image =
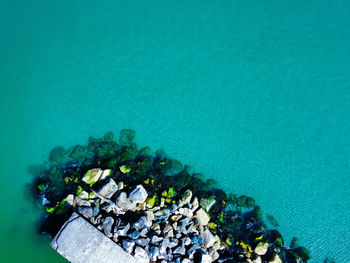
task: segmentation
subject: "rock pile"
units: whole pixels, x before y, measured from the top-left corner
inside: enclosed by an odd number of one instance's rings
[[[215,180],[206,179],[199,173],[191,173],[190,168],[179,161],[168,157],[163,151],[159,150],[152,154],[149,147],[139,149],[133,141],[136,132],[129,130],[122,130],[119,137],[119,143],[115,141],[113,133],[109,132],[102,138],[97,139],[90,137],[87,146],[75,146],[68,149],[57,147],[52,150],[47,164],[30,168],[31,172],[35,175],[30,190],[35,199],[46,211],[40,226],[41,233],[48,233],[55,236],[60,227],[69,217],[74,210],[87,219],[107,236],[119,244],[127,251],[135,255],[140,261],[165,262],[227,262],[258,263],[307,262],[310,258],[308,250],[298,245],[297,238],[293,239],[290,245],[286,245],[278,229],[279,224],[274,217],[263,213],[253,198],[244,195],[238,196],[215,187]],[[264,215],[268,222],[264,222]]]
[[[132,254],[141,262],[195,262],[213,262],[219,258],[218,250],[224,249],[218,236],[212,233],[209,227],[210,217],[203,208],[208,208],[213,202],[209,204],[203,200],[200,205],[198,198],[193,196],[192,190],[186,190],[177,202],[166,202],[166,197],[171,197],[174,190],[170,188],[161,200],[159,206],[154,205],[155,196],[150,197],[142,184],[131,187],[125,187],[123,182],[116,183],[110,176],[111,170],[90,169],[84,176],[82,180],[89,186],[98,185],[89,191],[79,187],[75,195],[71,194],[67,196],[66,203],[87,219],[107,236],[116,242],[126,251]]]

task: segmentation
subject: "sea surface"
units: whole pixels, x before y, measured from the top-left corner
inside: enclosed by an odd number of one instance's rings
[[[39,212],[24,193],[24,185],[32,180],[26,169],[31,165],[45,162],[52,147],[60,145],[65,147],[86,143],[89,136],[101,136],[111,129],[117,135],[122,128],[129,128],[137,131],[136,143],[140,146],[150,146],[154,150],[162,148],[171,156],[193,166],[194,171],[202,172],[207,178],[215,178],[226,191],[252,196],[266,213],[276,218],[286,242],[297,235],[300,244],[310,249],[313,257],[311,263],[321,262],[328,255],[340,263],[350,263],[350,15],[350,2],[346,0],[296,0],[292,1],[272,0],[216,0],[128,1],[110,0],[94,1],[0,0],[0,201],[0,262],[57,263],[66,262],[49,247],[49,239],[36,234],[35,225]]]

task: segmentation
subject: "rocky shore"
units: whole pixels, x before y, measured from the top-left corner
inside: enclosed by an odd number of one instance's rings
[[[31,192],[37,203],[45,209],[39,232],[55,235],[63,223],[74,211],[82,216],[108,237],[141,262],[245,262],[256,263],[307,262],[310,258],[308,250],[298,245],[297,238],[293,238],[289,246],[285,244],[281,235],[278,231],[278,222],[270,215],[265,215],[270,227],[263,220],[263,213],[252,197],[228,194],[215,186],[215,180],[205,180],[201,174],[190,172],[190,168],[177,160],[171,159],[161,149],[151,154],[149,147],[138,149],[134,142],[135,132],[130,130],[122,130],[117,143],[114,139],[113,133],[109,132],[101,139],[90,138],[87,146],[75,146],[67,150],[62,147],[57,147],[52,150],[47,165],[32,167],[31,171],[35,176],[30,186]]]

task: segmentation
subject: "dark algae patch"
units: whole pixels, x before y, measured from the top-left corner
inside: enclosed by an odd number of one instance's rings
[[[215,180],[205,180],[201,174],[191,172],[189,166],[183,165],[180,161],[170,158],[162,149],[152,153],[149,147],[140,148],[134,143],[135,131],[123,129],[116,142],[113,132],[109,132],[99,139],[90,137],[87,145],[78,145],[68,149],[58,146],[50,152],[48,164],[32,167],[30,172],[35,174],[30,189],[36,203],[44,209],[39,231],[54,236],[74,210],[98,226],[98,220],[102,220],[100,230],[128,251],[130,242],[141,242],[139,229],[133,215],[153,214],[154,220],[143,234],[152,241],[143,247],[150,256],[151,262],[250,262],[254,263],[307,262],[310,258],[310,253],[306,248],[299,246],[297,238],[293,238],[290,244],[286,244],[280,232],[276,229],[279,225],[272,215],[264,215],[272,229],[265,223],[261,209],[252,197],[225,192],[216,186]],[[166,259],[159,252],[162,248],[159,242],[168,238],[162,228],[170,228],[175,231],[174,237],[169,238],[186,238],[178,242],[172,251],[174,255]],[[148,195],[141,203],[129,210],[125,208],[126,192],[116,192],[121,190],[130,192],[129,197],[140,198],[141,193]],[[181,217],[187,219],[187,224],[194,227],[192,234],[183,226],[181,230]],[[127,235],[120,235],[130,222],[131,228]],[[198,248],[187,258],[188,253],[195,243]],[[118,237],[113,236],[112,226],[115,226]],[[118,210],[121,206],[125,211],[118,216]],[[202,255],[206,253],[212,257],[206,258]],[[180,235],[176,234],[179,227]],[[334,262],[328,259],[324,262]],[[97,179],[97,175],[104,180]],[[212,243],[211,237],[215,237]]]

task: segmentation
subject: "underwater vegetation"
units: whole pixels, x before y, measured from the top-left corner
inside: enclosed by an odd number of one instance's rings
[[[178,203],[190,188],[194,196],[198,197],[200,207],[210,220],[208,227],[213,234],[218,236],[220,240],[219,256],[214,262],[288,262],[292,263],[307,262],[310,258],[310,253],[306,248],[299,246],[297,238],[293,238],[288,246],[277,229],[279,225],[274,217],[270,215],[264,215],[272,229],[264,222],[263,213],[252,197],[228,193],[217,187],[214,179],[205,180],[201,173],[192,173],[189,166],[183,164],[179,161],[171,158],[162,150],[158,150],[153,153],[149,147],[140,148],[134,143],[135,131],[125,129],[120,132],[117,142],[112,132],[108,132],[101,138],[90,137],[86,146],[79,145],[66,149],[60,146],[56,147],[50,152],[48,165],[41,165],[30,170],[35,175],[29,187],[36,204],[44,209],[39,229],[40,233],[47,233],[54,236],[63,224],[70,216],[75,207],[69,206],[66,197],[72,194],[79,196],[82,192],[89,193],[98,183],[93,180],[93,174],[88,173],[94,169],[110,170],[110,178],[132,188],[141,184],[147,192],[148,196],[146,201],[151,207],[160,206],[162,202],[169,205]]]

